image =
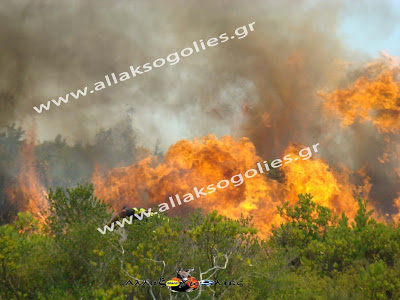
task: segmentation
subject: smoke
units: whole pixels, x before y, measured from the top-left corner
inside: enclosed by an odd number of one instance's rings
[[[165,151],[170,144],[181,138],[192,138],[210,133],[210,128],[218,135],[237,133],[246,117],[242,112],[244,107],[257,106],[269,95],[283,113],[285,104],[279,91],[286,90],[291,81],[280,81],[287,76],[295,76],[296,70],[287,70],[286,62],[288,55],[296,54],[298,50],[311,51],[310,56],[315,53],[312,63],[321,64],[339,54],[338,41],[329,41],[334,32],[332,9],[324,13],[325,8],[312,8],[301,17],[291,3],[280,4],[257,2],[247,5],[240,2],[220,2],[206,1],[201,3],[177,1],[130,2],[122,1],[111,4],[105,1],[98,1],[95,5],[87,1],[63,1],[55,3],[43,1],[28,4],[18,1],[7,1],[0,6],[1,22],[1,65],[0,76],[2,80],[0,103],[2,126],[16,120],[23,124],[29,124],[30,119],[36,118],[39,139],[48,139],[60,134],[72,140],[91,140],[99,127],[110,127],[122,117],[129,106],[134,108],[134,123],[140,139],[145,146],[153,146],[157,138],[161,138],[161,145]],[[206,40],[225,32],[233,33],[236,28],[255,21],[255,30],[244,39],[231,41],[181,59],[178,64],[157,69],[131,80],[50,110],[38,115],[31,107],[104,79],[104,75],[114,72],[124,72],[131,65],[138,66],[187,47],[195,40]],[[322,20],[329,29],[321,31],[315,24]],[[321,68],[315,68],[315,76],[321,75]],[[321,51],[318,44],[324,44],[325,51]]]
[[[375,189],[370,192],[377,200],[379,192],[389,182],[387,197],[393,199],[396,181],[388,179],[398,162],[388,162],[384,169],[377,161],[387,145],[385,137],[375,127],[365,123],[342,128],[339,120],[327,119],[323,109],[323,99],[316,93],[321,89],[347,85],[351,81],[345,72],[345,61],[367,60],[344,44],[337,33],[343,14],[354,11],[341,2],[323,3],[308,1],[207,1],[120,1],[111,3],[107,1],[37,1],[27,4],[22,1],[5,0],[0,6],[0,80],[0,123],[4,125],[16,120],[26,126],[35,118],[39,139],[46,140],[61,134],[71,141],[81,140],[92,141],[98,129],[112,127],[128,114],[132,116],[132,125],[138,139],[144,146],[153,147],[159,138],[163,151],[179,139],[191,139],[213,133],[220,137],[225,134],[250,137],[261,157],[269,158],[278,157],[291,141],[306,144],[320,143],[322,156],[334,165],[344,164],[357,171],[368,161],[367,175],[373,177]],[[217,37],[222,33],[232,34],[236,28],[256,21],[254,29],[245,39],[235,39],[184,58],[177,65],[168,65],[96,93],[51,109],[39,115],[31,107],[104,79],[105,74],[126,72],[130,65],[138,66],[190,46],[193,41]],[[383,2],[374,10],[377,15],[386,11],[388,6]],[[381,28],[389,28],[387,24],[380,18]]]

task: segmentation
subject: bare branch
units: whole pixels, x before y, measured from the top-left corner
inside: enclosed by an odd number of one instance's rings
[[[199,266],[200,281],[203,280],[203,275],[204,275],[212,271],[214,272],[211,275],[207,276],[207,279],[211,277],[219,270],[226,269],[227,265],[228,265],[229,257],[232,253],[231,251],[231,253],[222,255],[225,257],[225,263],[223,267],[215,265],[217,256],[213,255],[213,262],[214,266],[206,271],[205,272],[201,272],[201,270]],[[193,300],[197,299],[201,296],[202,290],[202,285],[199,286],[199,291],[197,295]],[[213,294],[213,299],[215,299],[215,291],[209,287],[209,291],[210,289]]]
[[[139,280],[137,281],[141,280],[129,274],[130,273],[126,271],[123,266],[124,264],[124,255],[125,251],[123,246],[122,243],[123,239],[120,239],[118,242],[121,249],[120,251],[116,246],[111,243],[110,243],[116,250],[122,254],[122,258],[120,260],[120,267],[123,272],[129,277],[135,280]]]
[[[201,274],[201,279],[202,277],[202,275],[204,275],[210,272],[210,271],[214,271],[208,278],[212,277],[218,270],[226,269],[229,260],[229,256],[232,254],[230,253],[229,255],[225,254],[223,255],[225,258],[225,263],[223,267],[219,266],[215,266],[209,269]],[[214,265],[215,263],[215,257],[216,259],[215,255],[213,259],[214,261]]]
[[[150,290],[149,288],[150,292],[151,296],[152,296],[153,300],[156,300],[156,298],[152,290],[152,286],[150,284]]]

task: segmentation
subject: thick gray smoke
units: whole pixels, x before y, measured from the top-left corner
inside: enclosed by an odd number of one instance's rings
[[[219,135],[237,133],[247,116],[245,112],[269,99],[281,116],[285,113],[287,97],[312,79],[323,77],[327,62],[340,56],[340,45],[335,36],[335,7],[314,7],[306,3],[302,6],[306,11],[300,14],[290,1],[278,5],[261,1],[246,4],[242,2],[186,1],[120,1],[116,3],[97,1],[95,5],[88,1],[40,1],[30,3],[7,1],[0,7],[1,37],[1,125],[16,121],[30,125],[30,119],[36,118],[39,139],[51,138],[60,133],[72,140],[92,138],[99,127],[109,127],[126,114],[129,109],[133,109],[134,126],[145,146],[153,146],[157,138],[161,138],[161,145],[165,149],[179,138],[191,138],[213,132]],[[104,75],[127,71],[130,65],[138,66],[190,46],[194,40],[207,40],[226,32],[231,36],[236,28],[256,21],[255,30],[243,39],[230,41],[181,59],[177,65],[168,65],[96,93],[70,102],[38,114],[32,108],[48,101],[104,79]],[[308,78],[304,78],[296,69],[296,56],[307,55],[303,62]],[[305,97],[301,96],[296,102],[305,107]],[[288,59],[292,54],[294,62],[291,68]]]
[[[254,43],[254,36],[238,41],[230,41],[231,45],[220,45],[192,55],[173,66],[168,65],[96,93],[57,107],[53,105],[49,111],[38,114],[31,108],[71,92],[104,79],[104,75],[128,71],[130,65],[138,66],[192,45],[194,40],[211,38],[225,32],[233,32],[236,28],[257,20],[250,13],[246,16],[221,19],[226,5],[218,6],[192,4],[192,9],[177,12],[183,2],[167,4],[160,2],[148,3],[144,1],[111,3],[101,0],[94,5],[88,1],[63,1],[55,3],[44,1],[27,4],[20,2],[9,1],[1,7],[1,54],[1,120],[3,125],[16,120],[26,125],[31,118],[36,118],[39,139],[53,138],[58,132],[74,140],[91,138],[99,127],[110,127],[132,108],[135,127],[144,145],[152,147],[159,136],[164,149],[179,138],[189,138],[208,133],[212,127],[217,135],[231,133],[232,121],[241,122],[240,106],[246,99],[255,97],[254,86],[244,74],[237,74],[231,61],[225,61],[225,70],[212,62],[224,59],[236,44]],[[242,64],[241,60],[246,59],[245,54],[237,56],[236,64]]]
[[[343,2],[318,3],[310,1],[108,1],[35,1],[28,4],[22,1],[5,0],[0,5],[0,120],[2,125],[17,121],[26,126],[35,118],[40,139],[50,139],[59,133],[71,140],[92,140],[99,127],[110,128],[127,114],[131,115],[138,139],[144,146],[153,147],[158,138],[164,151],[178,139],[214,134],[221,135],[247,136],[254,142],[260,155],[266,158],[278,157],[291,141],[306,145],[319,142],[322,148],[321,154],[331,162],[344,162],[356,170],[366,161],[373,162],[371,167],[377,179],[375,186],[384,186],[387,175],[375,160],[384,146],[383,139],[372,127],[355,125],[346,131],[339,128],[339,123],[326,121],[321,110],[321,102],[315,92],[322,88],[336,86],[342,78],[338,75],[342,60],[360,60],[360,54],[349,50],[337,34],[340,18],[347,10]],[[130,65],[138,66],[191,46],[193,41],[215,37],[225,32],[231,35],[236,28],[256,21],[253,31],[244,39],[235,39],[184,58],[176,66],[167,64],[163,67],[90,95],[38,114],[31,108],[104,79],[104,75],[128,71]],[[394,180],[388,187],[391,200],[395,194]],[[387,6],[382,2],[375,13],[387,11]]]

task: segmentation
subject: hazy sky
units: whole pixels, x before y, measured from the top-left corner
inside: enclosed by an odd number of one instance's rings
[[[374,57],[378,55],[380,51],[385,51],[394,56],[400,56],[400,0],[383,1],[375,0],[373,1],[352,1],[348,9],[340,15],[340,25],[338,29],[339,36],[349,45],[356,50],[366,53]]]

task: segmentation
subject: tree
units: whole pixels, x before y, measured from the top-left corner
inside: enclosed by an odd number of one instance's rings
[[[273,228],[271,242],[283,247],[303,247],[313,240],[323,239],[326,233],[328,227],[336,222],[336,219],[332,217],[330,209],[319,205],[312,201],[312,197],[311,194],[298,194],[299,200],[292,208],[288,201],[281,207],[278,206],[278,211],[280,215],[286,222],[279,227],[274,229]]]
[[[57,188],[55,192],[51,189],[49,194],[50,208],[50,215],[47,220],[47,233],[54,237],[55,247],[50,255],[53,259],[52,263],[59,271],[58,279],[53,282],[56,285],[61,283],[66,284],[73,294],[80,297],[84,296],[88,288],[93,289],[103,286],[106,279],[110,276],[118,275],[118,269],[112,268],[112,264],[116,265],[114,249],[109,243],[117,240],[117,235],[111,232],[106,236],[100,235],[96,229],[101,224],[103,224],[109,220],[111,216],[107,211],[108,205],[94,196],[94,189],[92,184],[88,184],[84,185],[78,184],[77,187],[70,189]]]
[[[20,167],[18,159],[17,159],[23,143],[24,132],[21,127],[16,128],[16,124],[14,124],[5,127],[5,131],[0,133],[0,208],[0,224],[8,223],[15,217],[18,211],[17,203],[13,202],[9,198],[10,191],[15,189]]]

